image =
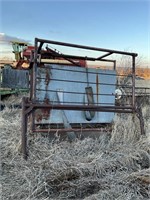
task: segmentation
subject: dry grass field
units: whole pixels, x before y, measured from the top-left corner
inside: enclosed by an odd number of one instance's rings
[[[148,104],[143,107],[144,118],[145,120],[146,135],[142,136],[140,133],[139,123],[137,118],[135,118],[134,123],[131,115],[118,115],[115,117],[113,129],[111,136],[106,133],[101,135],[96,140],[90,137],[70,143],[67,141],[60,141],[59,137],[56,133],[56,137],[52,141],[40,134],[32,134],[29,130],[29,153],[30,155],[28,161],[23,160],[21,153],[21,110],[17,109],[10,109],[6,107],[3,111],[0,112],[0,124],[1,144],[0,142],[1,154],[1,199],[4,200],[61,200],[65,199],[86,200],[146,200],[150,199],[150,113],[150,108]],[[11,98],[5,102],[6,104],[12,101],[20,101],[20,99],[15,99]]]

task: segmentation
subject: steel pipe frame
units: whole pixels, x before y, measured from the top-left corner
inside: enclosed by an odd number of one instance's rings
[[[67,43],[55,41],[39,39],[40,38],[35,38],[35,49],[34,54],[32,71],[31,80],[30,101],[28,100],[30,99],[24,98],[22,100],[22,151],[24,159],[27,159],[28,155],[27,146],[27,129],[28,117],[31,113],[32,115],[32,130],[36,132],[35,128],[34,111],[41,108],[44,109],[50,109],[69,110],[77,110],[81,111],[82,110],[86,110],[90,111],[91,110],[99,112],[108,112],[129,113],[134,113],[136,112],[135,103],[135,59],[137,55],[136,53],[132,53],[114,50],[108,49],[99,48],[81,45]],[[58,45],[70,47],[78,48],[96,51],[106,52],[108,53],[96,59],[100,61],[113,62],[114,64],[114,69],[116,69],[116,60],[103,59],[106,57],[114,53],[117,54],[127,55],[132,57],[132,106],[124,107],[126,106],[90,106],[64,105],[50,105],[40,104],[36,103],[36,84],[37,66],[39,65],[38,60],[38,55],[44,43],[48,43]],[[38,43],[40,43],[39,47]],[[75,57],[78,58],[80,57]],[[49,130],[48,128],[47,131]]]

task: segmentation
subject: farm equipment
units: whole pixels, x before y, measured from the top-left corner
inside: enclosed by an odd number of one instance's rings
[[[29,61],[31,50],[35,47],[29,46],[27,46],[27,43],[21,42],[12,41],[13,52],[15,55],[15,61],[14,61],[11,63],[5,63],[1,68],[1,85],[0,94],[2,98],[3,98],[12,94],[16,94],[26,92],[30,91],[29,90]]]
[[[30,119],[32,132],[46,132],[50,133],[54,132],[61,133],[67,132],[71,140],[75,138],[77,132],[90,131],[100,131],[103,125],[111,124],[113,121],[115,113],[136,113],[140,110],[137,109],[135,91],[135,59],[138,54],[114,50],[100,48],[74,44],[48,40],[35,38],[35,42],[34,51],[31,55],[30,66],[31,73],[30,86],[30,98],[24,97],[22,100],[22,151],[25,159],[27,159],[28,154],[27,145],[27,128],[28,120]],[[123,86],[117,82],[119,76],[123,77],[125,75],[119,75],[116,70],[116,60],[107,57],[113,54],[117,54],[131,57],[132,62],[131,71],[132,69],[131,86],[125,85],[123,87],[130,91],[130,100],[117,105],[116,104],[116,99],[121,99],[117,95],[118,88]],[[68,48],[71,53],[73,49],[85,50],[86,54],[90,52],[90,56],[86,55],[85,56],[72,54],[61,53],[58,50],[59,47]],[[114,66],[107,69],[93,68],[89,68],[88,63],[89,62],[108,62]],[[118,93],[122,96],[128,96],[128,94]],[[48,45],[54,45],[53,49],[48,47]],[[93,52],[97,52],[99,56],[95,56]],[[141,129],[143,135],[144,133],[143,126]],[[141,127],[143,123],[141,119]]]
[[[5,63],[1,69],[1,86],[0,95],[3,97],[7,95],[15,94],[25,92],[27,92],[29,88],[30,72],[30,59],[33,54],[35,46],[29,46],[27,43],[23,42],[12,41],[11,43],[12,43],[13,52],[15,56],[15,61],[14,61],[10,63]],[[44,55],[44,59],[46,60],[47,56],[49,59],[49,54],[52,53],[51,62],[55,63],[58,62],[62,64],[68,65],[80,65],[84,67],[85,67],[87,61],[83,60],[75,60],[77,59],[72,60],[68,58],[69,59],[64,59],[61,55],[61,58],[58,53],[55,51],[47,47],[46,50],[41,50]]]

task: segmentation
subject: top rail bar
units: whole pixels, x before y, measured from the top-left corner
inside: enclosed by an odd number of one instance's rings
[[[135,57],[139,55],[137,53],[127,52],[115,50],[109,49],[100,48],[88,46],[75,44],[63,42],[48,40],[37,38],[35,38],[35,41],[40,42],[43,44],[44,43],[48,43],[58,45],[72,47],[84,49],[99,51],[113,53],[121,54],[124,55],[135,56]]]

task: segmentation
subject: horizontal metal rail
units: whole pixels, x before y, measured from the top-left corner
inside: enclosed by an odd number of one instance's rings
[[[39,67],[41,68],[53,70],[62,71],[74,72],[74,73],[78,72],[76,73],[81,73],[85,74],[88,73],[82,70],[75,70],[69,69],[69,66],[68,69],[65,69],[61,68],[63,69],[57,68],[54,67],[54,66],[50,68],[45,66],[46,67]],[[116,76],[116,74],[109,73],[105,72],[91,72],[88,71],[89,74],[93,74],[98,75],[96,74],[100,75],[104,75],[104,76],[108,75],[112,76]],[[117,74],[118,77],[125,77],[128,75],[119,74],[121,75]],[[101,70],[105,70],[109,71],[109,69],[103,69]],[[87,68],[87,70],[90,69],[95,69],[93,68]],[[97,68],[97,71],[100,69],[101,68]]]
[[[36,103],[35,103],[31,102],[33,103],[28,103],[24,106],[32,108],[32,109],[43,108],[41,109],[45,108],[59,110],[68,110],[85,111],[94,111],[111,112],[134,112],[133,108],[131,107],[133,106],[114,106],[116,107],[112,106],[104,106],[88,105],[73,105],[51,104],[50,103],[48,104],[42,103],[44,104]]]
[[[35,40],[38,44],[39,41],[41,44],[40,48],[39,49],[43,47],[41,46],[45,43],[47,43],[57,45],[71,47],[79,48],[84,49],[96,51],[106,52],[120,54],[125,55],[132,56],[136,57],[138,54],[136,53],[121,51],[109,49],[101,48],[94,47],[82,45],[74,44],[63,42],[48,40],[37,38],[35,38]]]
[[[109,129],[105,130],[107,129],[98,128],[92,127],[94,128],[90,127],[92,128],[84,128],[80,127],[82,128],[77,128],[67,129],[63,128],[65,129],[58,129],[54,128],[56,129],[52,128],[50,129],[46,129],[42,128],[44,129],[40,128],[42,129],[36,129],[32,131],[37,133],[40,132],[44,133],[42,132],[46,133],[50,132],[53,133],[57,133],[55,132],[60,133],[72,131],[75,132],[91,132],[92,131],[101,132],[99,131],[103,132],[107,132],[112,130],[113,129]]]
[[[82,106],[83,105],[89,105],[87,103],[81,102],[76,102],[78,101],[74,102],[68,101],[64,101],[62,102],[61,103],[65,104],[64,105],[68,104],[69,105],[74,105],[72,104],[76,105],[77,104]],[[96,103],[96,101],[93,105],[101,106],[105,105],[106,107],[106,105],[113,106],[114,108],[114,104],[105,102],[106,103]],[[44,103],[45,105],[45,99],[43,100],[39,100],[33,103],[41,103],[39,104]],[[58,101],[53,100],[55,101],[51,101],[47,104],[51,103],[52,104],[59,104],[60,102]],[[128,104],[124,104],[124,106],[128,106],[127,107],[132,105]]]
[[[75,92],[63,91],[64,94],[74,94],[78,95],[81,94],[86,95],[86,93],[84,92]],[[42,89],[40,89],[36,88],[37,91],[42,91],[53,92],[57,92],[55,90],[51,90],[47,89],[48,90]],[[108,94],[102,93],[98,94],[98,95],[103,96],[114,96],[116,95],[111,93],[111,94],[106,93]],[[97,94],[98,93],[93,93],[93,96],[97,96]],[[124,94],[124,96],[125,96],[125,95]]]
[[[82,80],[78,81],[69,80],[57,79],[51,78],[51,80],[61,82],[75,83],[79,83],[79,84],[83,83],[87,84],[87,83],[88,82],[87,81],[80,81]],[[116,86],[116,84],[100,83],[99,85],[103,85],[112,86],[112,85]],[[89,81],[88,83],[91,84],[97,85],[96,84],[95,82],[91,82]],[[45,79],[46,78],[37,77],[36,79],[43,80],[41,79]]]

